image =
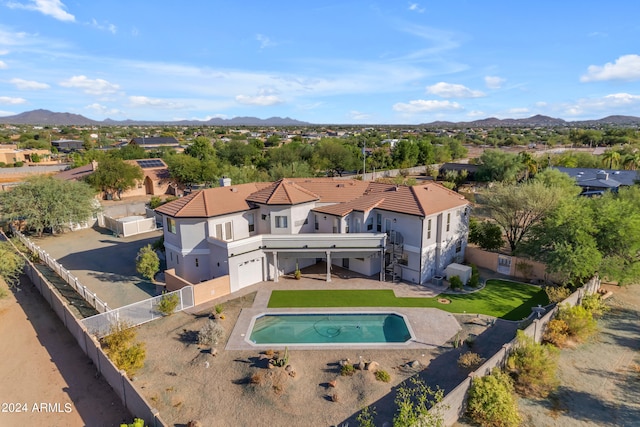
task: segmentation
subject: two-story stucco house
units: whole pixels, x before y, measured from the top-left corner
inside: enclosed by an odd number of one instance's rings
[[[196,283],[229,274],[231,292],[264,280],[278,281],[279,276],[322,261],[327,264],[327,280],[331,281],[331,265],[337,265],[369,276],[378,275],[383,281],[386,274],[411,283],[425,283],[435,275],[440,275],[448,264],[462,260],[467,243],[469,204],[462,196],[433,182],[414,186],[400,186],[372,182],[335,180],[328,178],[296,178],[267,183],[232,184],[225,178],[221,187],[202,190],[161,206],[155,210],[163,217],[167,267],[189,282]]]

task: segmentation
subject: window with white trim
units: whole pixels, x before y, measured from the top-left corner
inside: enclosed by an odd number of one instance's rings
[[[450,230],[450,226],[451,214],[449,213],[447,214],[446,231],[449,232]]]
[[[275,216],[275,227],[278,228],[288,228],[288,217],[286,216]]]
[[[176,224],[175,219],[171,218],[167,218],[167,228],[168,232],[173,233],[171,234],[176,234],[177,230],[176,229]]]
[[[233,230],[232,223],[233,222],[229,221],[225,223],[220,223],[215,225],[215,237],[220,240],[229,241],[233,240]]]
[[[255,218],[253,213],[250,213],[247,218],[248,224],[248,230],[250,233],[255,231]]]
[[[431,237],[431,230],[432,220],[430,219],[428,219],[427,226],[427,239],[430,239]]]

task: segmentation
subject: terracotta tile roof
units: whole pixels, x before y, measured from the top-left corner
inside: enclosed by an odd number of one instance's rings
[[[282,179],[275,182],[269,186],[249,196],[247,200],[252,202],[269,205],[292,205],[319,200],[319,196],[308,190],[286,179]]]
[[[359,211],[366,212],[380,205],[384,200],[384,196],[379,194],[367,194],[369,195],[364,195],[356,199],[349,202],[335,204],[323,206],[312,209],[315,212],[329,214],[331,215],[344,216],[354,211]]]
[[[250,183],[248,184],[233,185],[228,187],[220,187],[201,190],[158,207],[156,211],[173,217],[194,218],[205,218],[238,212],[248,210],[253,208],[246,199],[252,194],[264,188],[269,183]]]
[[[338,180],[331,178],[289,178],[288,180],[293,182],[306,189],[319,197],[319,202],[324,203],[341,203],[351,201],[363,195],[370,183],[356,180]]]
[[[446,210],[464,206],[469,203],[460,195],[436,183],[428,183],[411,187],[388,184],[357,181],[344,181],[327,178],[299,178],[279,180],[273,183],[253,183],[207,189],[199,191],[164,205],[156,209],[160,213],[175,217],[209,217],[233,213],[251,209],[254,203],[273,205],[291,205],[315,201],[329,205],[315,207],[313,211],[333,215],[344,216],[353,211],[367,212],[374,208],[423,217]]]

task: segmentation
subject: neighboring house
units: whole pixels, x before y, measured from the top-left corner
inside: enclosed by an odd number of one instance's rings
[[[224,179],[221,187],[201,190],[161,206],[155,210],[163,219],[167,267],[189,282],[197,283],[228,274],[232,292],[264,280],[277,280],[282,275],[324,260],[327,265],[327,281],[331,280],[330,265],[337,265],[368,276],[378,275],[382,281],[388,273],[394,278],[414,283],[425,283],[435,275],[440,275],[449,263],[462,261],[467,243],[469,204],[462,196],[433,182],[411,187],[371,182],[334,180],[329,178],[284,179],[271,183],[255,183],[231,185],[229,179]]]
[[[52,141],[51,144],[54,147],[60,152],[66,153],[76,151],[80,151],[84,149],[84,141],[78,140],[73,140],[59,139],[61,140]]]
[[[466,169],[468,175],[466,179],[469,181],[475,181],[475,175],[479,169],[479,165],[460,163],[445,163],[440,166],[439,171],[439,178],[444,178],[447,172],[451,171],[459,173]]]
[[[129,143],[131,145],[137,145],[142,147],[146,150],[155,150],[161,148],[172,148],[177,150],[181,148],[179,142],[176,138],[172,137],[137,137],[132,139]]]
[[[638,181],[639,177],[637,171],[631,170],[622,170],[579,168],[556,167],[554,168],[568,175],[576,181],[576,184],[582,188],[582,195],[590,196],[602,194],[607,191],[617,192],[620,187],[628,186],[632,186]]]
[[[50,150],[42,149],[18,149],[16,145],[12,144],[0,145],[0,163],[11,164],[18,162],[32,163],[32,156],[36,155],[38,157],[43,161],[48,160],[51,154]]]
[[[170,183],[170,178],[167,166],[162,159],[142,159],[138,160],[127,160],[126,162],[137,166],[142,169],[144,176],[142,181],[139,181],[135,187],[126,191],[121,194],[122,198],[137,196],[152,195],[163,195],[169,193]],[[80,167],[60,172],[55,177],[59,179],[70,180],[80,180],[93,173],[99,167],[99,163],[95,160],[88,164]]]

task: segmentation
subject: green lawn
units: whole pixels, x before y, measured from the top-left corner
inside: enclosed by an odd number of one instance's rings
[[[347,307],[428,307],[437,308],[453,313],[462,313],[483,314],[497,317],[508,320],[520,320],[528,316],[531,312],[531,307],[548,304],[546,293],[541,288],[516,282],[497,280],[487,280],[485,288],[480,291],[469,294],[452,294],[440,295],[450,300],[451,304],[441,304],[434,298],[395,297],[393,290],[274,290],[269,301],[268,308]]]

